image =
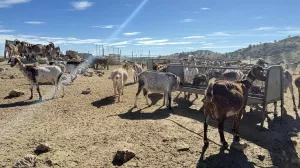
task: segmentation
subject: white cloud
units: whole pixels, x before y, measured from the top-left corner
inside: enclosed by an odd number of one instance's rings
[[[5,8],[10,7],[17,4],[26,3],[32,1],[30,0],[1,0],[0,3],[0,8]]]
[[[275,27],[260,27],[253,30],[259,31],[270,30],[276,29],[275,28]]]
[[[253,17],[252,19],[256,20],[265,18],[261,16],[256,16],[258,17]]]
[[[171,42],[167,39],[163,39],[159,40],[151,40],[143,41],[139,41],[135,44],[133,44],[139,46],[148,45],[152,45],[156,46],[165,45],[175,45],[186,44],[190,44],[193,42],[180,42],[182,41],[176,42]]]
[[[25,35],[20,34],[18,35],[0,34],[0,44],[3,43],[4,43],[5,39],[12,40],[18,39],[21,41],[26,41],[33,44],[46,44],[50,42],[52,42],[56,45],[65,44],[90,44],[99,43],[102,41],[99,39],[80,39],[72,37],[65,37],[67,38],[59,37],[47,37],[43,36]]]
[[[140,34],[140,32],[127,32],[122,34],[125,36],[132,36]]]
[[[207,43],[204,41],[199,42],[202,44],[203,44]]]
[[[298,30],[293,30],[281,31],[277,31],[277,33],[279,33],[287,35],[299,35],[300,33],[300,29]]]
[[[0,26],[0,33],[14,32],[16,30],[14,30],[1,29],[1,28]]]
[[[241,48],[246,46],[204,46],[201,48],[212,49],[220,49],[233,48]]]
[[[125,48],[127,46],[122,45],[124,46],[115,46],[118,48]]]
[[[119,26],[117,25],[108,25],[104,26],[91,26],[95,28],[100,28],[111,29]]]
[[[147,40],[151,40],[153,38],[148,37],[145,37],[141,38],[137,38],[133,40],[140,41]]]
[[[76,1],[78,2],[73,2],[71,3],[73,7],[74,10],[84,10],[92,6],[94,4],[92,2],[86,1]]]
[[[35,21],[30,21],[26,22],[23,23],[27,24],[45,24],[45,22]]]
[[[223,32],[214,32],[216,33],[208,34],[208,36],[230,36],[230,34]]]
[[[130,44],[130,41],[123,41],[121,42],[120,42],[109,44],[109,46],[120,46]]]
[[[194,21],[193,19],[187,18],[188,19],[184,19],[179,22],[181,22],[186,23]]]
[[[184,37],[184,39],[195,39],[204,38],[206,36],[188,36]]]
[[[193,50],[197,49],[194,47],[184,47],[184,49]]]
[[[202,6],[201,10],[209,10],[211,8],[203,7]]]
[[[214,44],[215,43],[202,43],[203,45],[210,46]]]

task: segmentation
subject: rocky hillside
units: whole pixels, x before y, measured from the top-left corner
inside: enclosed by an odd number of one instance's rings
[[[203,56],[216,58],[229,59],[250,59],[262,58],[270,62],[278,62],[282,60],[286,61],[287,62],[293,62],[297,60],[300,60],[300,38],[299,36],[295,36],[293,37],[289,37],[285,39],[278,41],[275,40],[274,42],[262,43],[255,45],[250,45],[246,48],[239,49],[233,52],[230,52],[222,54],[215,52],[214,52],[207,50],[197,50],[197,51],[177,53],[167,56],[168,57],[177,58],[175,59],[186,57],[191,54],[199,57],[203,57]]]

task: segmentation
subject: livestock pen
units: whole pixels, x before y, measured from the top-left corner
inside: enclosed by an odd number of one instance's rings
[[[268,71],[267,72],[266,75],[267,79],[263,86],[264,90],[261,94],[257,94],[249,93],[249,96],[247,105],[256,105],[261,104],[263,107],[261,113],[262,116],[261,127],[263,127],[263,124],[266,117],[266,108],[268,104],[273,103],[277,101],[281,101],[281,117],[283,117],[284,113],[284,103],[283,78],[283,68],[280,66],[272,66],[264,70]],[[179,87],[178,91],[199,94],[204,95],[207,85],[194,86],[194,85],[187,83],[183,82],[183,83],[184,84]],[[175,74],[179,76],[181,80],[184,79],[184,68],[188,66],[183,65],[169,64],[167,67],[167,72],[170,72]],[[241,67],[219,67],[199,66],[189,66],[189,68],[197,68],[206,70],[212,69],[224,71],[225,70],[243,70]],[[244,70],[250,70],[249,68],[244,68]]]

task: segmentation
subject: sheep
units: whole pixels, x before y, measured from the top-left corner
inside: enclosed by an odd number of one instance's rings
[[[255,64],[251,69],[247,75],[243,80],[237,81],[216,80],[214,79],[210,80],[209,84],[205,92],[205,95],[203,99],[204,119],[204,142],[205,146],[208,146],[207,130],[208,126],[207,121],[209,116],[212,120],[217,120],[218,124],[219,134],[221,142],[224,148],[225,147],[229,146],[224,137],[223,129],[224,127],[224,122],[226,118],[230,116],[234,116],[234,127],[233,125],[234,139],[239,142],[239,130],[240,120],[242,115],[245,110],[245,107],[247,103],[248,97],[248,91],[252,84],[254,80],[258,79],[261,80],[265,80],[266,78],[263,72],[264,71],[262,67]]]
[[[167,107],[168,107],[170,111],[172,109],[171,104],[171,92],[178,88],[180,83],[180,78],[174,74],[172,73],[166,72],[168,73],[163,72],[149,71],[145,71],[141,73],[140,73],[138,77],[138,90],[136,94],[135,100],[134,107],[137,107],[137,100],[140,93],[143,89],[143,93],[146,99],[146,103],[149,107],[148,94],[150,90],[150,92],[159,93],[164,93],[164,96],[163,107],[166,103],[165,101],[167,96]]]
[[[128,78],[129,63],[127,61],[123,66],[122,68],[118,68],[118,69],[112,71],[110,76],[109,79],[111,79],[113,81],[114,95],[116,98],[116,91],[118,91],[118,102],[120,102],[121,98],[121,93],[123,96],[124,86]]]
[[[18,57],[13,56],[9,59],[8,64],[9,62],[11,67],[17,66],[24,75],[30,82],[30,87],[31,95],[29,99],[30,101],[33,97],[33,86],[36,85],[38,94],[39,94],[39,99],[42,100],[42,96],[40,92],[39,85],[40,82],[54,82],[55,84],[55,91],[52,97],[52,99],[56,97],[57,93],[58,87],[59,82],[62,75],[63,74],[61,70],[58,66],[44,66],[46,67],[31,65],[26,65],[22,63],[19,57]],[[64,87],[62,84],[63,96],[62,96],[63,98],[65,94],[64,91]]]
[[[134,62],[132,66],[134,70],[133,79],[134,77],[134,82],[135,84],[138,80],[138,74],[139,74],[143,71],[143,67],[140,65]]]

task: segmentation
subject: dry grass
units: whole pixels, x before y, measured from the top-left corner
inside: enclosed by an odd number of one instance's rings
[[[49,159],[58,163],[59,167],[114,167],[111,160],[118,148],[128,148],[136,152],[136,157],[122,167],[194,167],[206,165],[210,167],[270,167],[274,165],[281,167],[297,167],[290,159],[298,158],[300,150],[299,145],[293,145],[292,140],[300,143],[299,137],[300,123],[292,109],[291,96],[288,92],[285,96],[287,115],[284,123],[273,119],[273,115],[269,113],[270,121],[265,123],[265,131],[260,131],[257,126],[260,121],[260,113],[256,111],[250,114],[247,107],[248,113],[244,114],[241,124],[241,143],[247,143],[248,147],[242,152],[232,149],[220,150],[219,135],[214,124],[209,127],[208,138],[216,143],[211,143],[207,150],[203,152],[203,112],[199,112],[201,105],[201,97],[192,103],[193,95],[190,101],[184,101],[183,94],[176,99],[177,92],[173,92],[173,111],[168,111],[165,107],[161,107],[162,103],[162,94],[151,94],[150,97],[154,105],[147,108],[144,98],[141,93],[138,103],[139,109],[133,109],[134,97],[137,90],[137,85],[130,84],[125,88],[121,103],[114,103],[112,87],[112,82],[108,79],[109,71],[102,77],[87,77],[79,76],[72,85],[66,86],[66,97],[38,102],[38,96],[35,90],[34,101],[27,101],[29,94],[28,83],[18,70],[10,68],[2,63],[1,67],[7,67],[8,71],[0,72],[0,77],[6,74],[19,74],[17,79],[1,79],[0,104],[0,165],[11,166],[20,158],[33,152],[37,144],[45,142],[51,144],[53,148],[50,152],[37,156],[38,162],[37,167],[47,167],[46,160]],[[12,99],[4,99],[12,89],[19,89],[25,91],[25,96]],[[233,138],[231,133],[232,119],[228,119],[226,123],[226,139],[230,144]],[[45,98],[50,98],[47,92],[51,91],[52,86],[42,85],[41,90]],[[183,145],[188,145],[190,150],[181,152],[176,151]],[[91,88],[92,92],[88,95],[82,95],[81,90]],[[265,155],[264,161],[258,160],[258,155]],[[268,111],[273,112],[273,105],[269,105]],[[292,129],[296,133],[296,137],[291,135]],[[133,81],[131,73],[128,84]],[[287,157],[283,157],[282,150],[286,152]],[[111,71],[117,67],[110,67]],[[58,96],[62,95],[60,90]]]

